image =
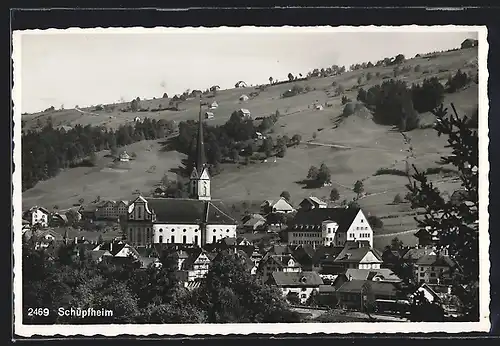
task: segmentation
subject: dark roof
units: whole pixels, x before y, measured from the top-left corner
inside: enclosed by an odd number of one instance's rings
[[[317,272],[311,271],[305,272],[272,272],[272,282],[279,286],[298,286],[296,287],[307,286],[305,287],[323,285],[323,281]]]
[[[367,240],[349,240],[345,242],[344,247],[351,249],[353,248],[364,247],[370,247],[370,242]]]
[[[232,216],[222,201],[215,200],[207,201],[191,199],[161,198],[147,198],[148,207],[153,210],[156,215],[157,222],[163,222],[183,224],[203,223],[214,224],[236,225],[237,223]]]
[[[381,262],[382,262],[382,260],[378,254],[378,253],[367,247],[351,248],[345,247],[342,251],[335,259],[336,262],[353,262],[357,263],[363,259],[367,254],[368,252],[372,252],[377,259]]]
[[[338,292],[347,293],[361,293],[362,287],[366,284],[371,285],[371,289],[375,296],[380,295],[385,295],[383,296],[392,295],[396,295],[398,292],[398,288],[396,283],[388,282],[383,282],[363,280],[350,280],[352,281],[347,281],[337,289]]]
[[[322,246],[317,248],[314,254],[313,259],[313,263],[319,263],[319,262],[324,260],[331,259],[332,261],[343,251],[344,247],[330,247]]]
[[[320,285],[319,288],[319,293],[322,294],[328,294],[336,291],[336,290],[335,286],[329,285]]]
[[[104,250],[96,250],[94,251],[90,251],[90,255],[92,259],[92,260],[96,260],[102,257],[103,256],[113,256],[108,252],[110,251]]]
[[[315,207],[319,206],[320,205],[327,205],[327,203],[314,196],[310,196],[303,199],[300,203],[300,205],[307,204],[311,205]]]
[[[318,227],[320,227],[323,221],[331,220],[339,224],[338,232],[347,232],[354,219],[360,210],[360,208],[348,208],[338,207],[336,208],[320,208],[309,210],[299,210],[290,223],[291,228],[304,225],[312,225]]]
[[[192,249],[187,249],[183,251],[187,254],[187,259],[183,262],[182,267],[183,270],[187,270],[191,269],[194,263],[204,250],[200,248],[190,248]]]
[[[421,257],[429,254],[433,252],[434,250],[430,248],[410,248],[403,256],[403,260],[407,260],[414,261],[418,260]]]
[[[398,282],[402,280],[391,270],[387,268],[373,269],[356,269],[350,268],[346,270],[345,275],[355,280],[373,280],[377,276],[384,281],[393,281]]]
[[[454,261],[448,256],[428,255],[424,255],[418,259],[416,263],[417,265],[428,266],[445,266],[454,267],[455,265]]]

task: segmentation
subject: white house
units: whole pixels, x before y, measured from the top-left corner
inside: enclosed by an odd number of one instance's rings
[[[291,294],[297,294],[300,304],[305,304],[307,300],[311,295],[313,291],[319,292],[319,286],[323,285],[323,281],[317,272],[311,271],[306,272],[273,272],[267,283],[278,287],[281,291],[284,297],[286,297]]]
[[[341,267],[346,270],[350,268],[357,269],[380,269],[380,266],[383,262],[382,258],[376,251],[371,248],[366,246],[362,246],[354,247],[346,246],[339,255],[335,258],[334,262]]]
[[[218,108],[218,104],[215,100],[213,103],[212,102],[209,108],[212,109],[216,109]]]
[[[305,210],[309,210],[317,208],[327,208],[327,203],[313,196],[311,196],[302,200],[299,205],[300,209]]]
[[[214,118],[214,113],[212,112],[205,112],[205,119],[210,119]]]
[[[439,284],[448,283],[451,279],[451,271],[456,267],[455,263],[449,256],[441,255],[438,253],[436,254],[424,255],[417,260],[414,267],[415,269],[415,279],[420,283],[435,284]]]
[[[283,213],[287,214],[295,211],[294,207],[284,198],[282,197],[276,201],[272,200],[265,200],[260,206],[262,215],[263,214],[274,213]]]
[[[316,110],[323,110],[323,106],[319,104],[318,103],[315,107]]]
[[[260,260],[259,265],[257,272],[262,282],[266,282],[269,278],[273,272],[301,272],[302,268],[297,260],[290,254],[276,254],[268,253]]]
[[[38,225],[42,227],[48,227],[49,217],[50,213],[47,209],[42,207],[34,206],[28,210],[23,213],[23,219],[29,221],[31,226]]]
[[[243,94],[243,95],[240,96],[239,100],[242,101],[248,101],[249,97],[248,96]]]
[[[247,109],[241,108],[239,111],[239,113],[242,118],[248,120],[246,119],[251,119],[251,112]]]
[[[130,155],[124,150],[119,156],[119,160],[122,162],[126,162],[130,161]]]
[[[298,245],[303,244],[333,246],[343,246],[348,241],[364,241],[368,243],[370,247],[373,246],[373,231],[366,218],[363,212],[360,208],[329,208],[299,209],[292,221],[288,229],[288,245]]]

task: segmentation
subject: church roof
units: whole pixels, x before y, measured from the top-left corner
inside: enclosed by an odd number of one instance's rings
[[[228,209],[222,201],[216,200],[207,201],[191,199],[161,198],[147,198],[149,208],[153,210],[156,215],[156,222],[175,223],[183,224],[202,223],[232,225],[238,224],[231,215]]]

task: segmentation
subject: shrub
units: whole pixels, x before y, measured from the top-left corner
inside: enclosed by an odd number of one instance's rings
[[[350,102],[352,102],[347,96],[343,96],[341,100],[342,105],[344,105]]]
[[[393,201],[393,204],[399,204],[403,202],[402,197],[401,198],[400,194],[396,194]]]
[[[343,110],[342,116],[345,117],[347,117],[353,114],[354,114],[355,110],[355,105],[351,102],[350,102],[346,104]]]
[[[358,89],[358,91],[357,100],[361,102],[365,102],[366,100],[367,92],[362,88]]]
[[[357,84],[361,84],[362,82],[362,76],[360,76],[359,78],[358,76],[357,83]]]
[[[420,65],[416,65],[414,68],[414,72],[420,72],[421,70],[421,66]]]
[[[379,71],[377,72],[376,73],[376,77],[380,77],[381,73]]]
[[[368,72],[366,75],[366,79],[367,81],[371,80],[373,76],[371,72]]]
[[[367,220],[371,227],[374,228],[379,229],[383,227],[383,223],[381,219],[378,217],[374,215],[369,215],[371,216],[368,216]]]
[[[373,174],[374,176],[383,175],[390,175],[403,176],[407,176],[407,173],[404,171],[398,169],[392,168],[380,168]]]
[[[467,74],[466,72],[461,72],[461,70],[458,70],[454,76],[450,76],[447,81],[446,85],[448,89],[446,90],[450,93],[456,92],[468,84],[471,80],[471,79]]]
[[[422,85],[412,85],[412,98],[415,109],[420,113],[427,112],[432,110],[439,106],[442,102],[444,98],[444,94],[445,90],[443,86],[439,81],[438,77],[433,77],[429,79],[424,79]]]

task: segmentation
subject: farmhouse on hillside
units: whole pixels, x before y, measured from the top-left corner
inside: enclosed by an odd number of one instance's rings
[[[212,112],[205,112],[205,119],[210,119],[214,118],[214,113]]]
[[[348,241],[366,241],[371,246],[373,246],[373,231],[366,218],[363,212],[360,208],[347,208],[337,207],[335,208],[316,208],[309,210],[300,209],[292,220],[288,229],[288,244],[293,245],[308,244],[313,245],[336,246],[343,246]]]
[[[270,213],[283,213],[287,214],[295,211],[294,207],[284,198],[282,197],[276,201],[270,200],[266,200],[262,203],[260,207],[261,208],[261,212],[264,216]]]
[[[43,227],[47,227],[48,225],[50,212],[45,208],[36,206],[34,206],[28,210],[23,213],[23,219],[29,221],[31,225],[31,226],[38,225],[42,226]]]
[[[247,87],[247,84],[243,81],[238,81],[235,85],[236,88],[243,88]]]
[[[215,100],[210,106],[209,108],[212,109],[214,109],[218,108],[218,104]]]
[[[128,153],[124,150],[119,156],[119,161],[124,162],[128,162],[130,161],[130,157]]]
[[[249,97],[246,95],[244,94],[240,96],[239,100],[242,101],[248,101]]]
[[[327,208],[327,203],[322,201],[316,197],[312,196],[308,197],[301,201],[299,205],[300,209],[305,211],[307,210],[311,210],[317,208]]]
[[[241,108],[239,111],[240,117],[241,117],[245,120],[249,120],[253,119],[251,117],[251,112],[247,109]]]

